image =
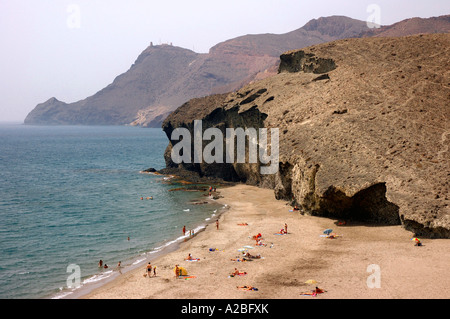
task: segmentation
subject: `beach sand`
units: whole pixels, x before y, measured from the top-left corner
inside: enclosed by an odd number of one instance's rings
[[[402,298],[435,299],[450,298],[450,277],[447,270],[450,265],[450,241],[443,239],[422,239],[423,246],[417,248],[411,240],[413,234],[399,226],[379,226],[359,224],[335,225],[336,220],[305,215],[292,211],[285,201],[276,200],[273,190],[244,185],[238,185],[218,190],[223,197],[219,201],[230,206],[229,210],[220,216],[218,230],[214,222],[190,240],[185,242],[175,251],[150,261],[157,269],[157,277],[144,277],[145,265],[125,274],[79,298],[102,299],[141,299],[145,298],[182,299],[297,299]],[[242,256],[238,249],[244,246],[251,246],[248,252],[253,255],[260,254],[263,258],[245,262],[231,261]],[[194,278],[176,278],[173,270],[176,264],[187,269],[188,274]],[[314,297],[302,295],[316,286],[327,291]],[[340,237],[334,239],[321,237],[323,230],[330,228]],[[262,233],[262,241],[268,246],[257,246],[251,236]],[[228,277],[235,268],[248,274],[242,276]],[[236,288],[244,285],[256,287],[258,291],[246,291]],[[288,226],[288,235],[277,235],[286,222]],[[189,253],[200,261],[184,261]],[[309,279],[316,280],[318,284],[310,285],[305,283]],[[237,225],[248,222],[247,226]],[[379,282],[379,288],[373,286]],[[218,249],[210,252],[210,248]]]

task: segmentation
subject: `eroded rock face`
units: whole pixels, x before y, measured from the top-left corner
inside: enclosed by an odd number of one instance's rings
[[[450,111],[449,104],[450,34],[434,34],[394,38],[347,39],[310,47],[299,51],[287,52],[277,75],[251,84],[236,92],[191,100],[167,118],[163,127],[169,139],[174,128],[185,127],[192,131],[194,120],[203,120],[203,129],[216,126],[225,132],[225,128],[279,128],[279,171],[272,175],[261,175],[259,169],[262,163],[205,164],[175,164],[170,161],[171,142],[165,155],[168,168],[178,166],[205,176],[219,176],[227,180],[239,181],[274,189],[276,198],[287,200],[309,214],[342,219],[352,219],[385,224],[400,224],[417,235],[436,238],[450,238],[450,215],[449,204],[450,158],[449,143]]]
[[[295,50],[282,54],[280,57],[280,61],[279,72],[300,72],[320,74],[332,71],[337,67],[333,59],[329,58],[320,58],[311,53],[306,53],[302,50]]]

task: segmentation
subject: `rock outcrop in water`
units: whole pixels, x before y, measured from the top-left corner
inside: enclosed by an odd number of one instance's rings
[[[171,158],[171,148],[178,140],[170,141],[165,156],[167,167],[194,172],[202,176],[213,176],[274,189],[276,197],[298,205],[308,214],[344,219],[352,219],[387,224],[401,224],[418,235],[436,238],[450,238],[450,152],[449,148],[450,140],[450,33],[392,38],[370,38],[341,40],[283,53],[278,75],[246,86],[235,92],[191,100],[180,107],[164,121],[163,128],[170,140],[174,128],[185,127],[192,133],[194,120],[202,120],[203,130],[210,127],[220,128],[225,133],[225,128],[279,128],[279,169],[275,175],[262,175],[259,169],[262,163],[198,164],[193,163],[175,164]]]

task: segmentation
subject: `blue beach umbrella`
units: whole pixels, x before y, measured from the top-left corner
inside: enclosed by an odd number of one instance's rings
[[[323,231],[324,234],[329,235],[332,231],[332,229],[327,229]]]

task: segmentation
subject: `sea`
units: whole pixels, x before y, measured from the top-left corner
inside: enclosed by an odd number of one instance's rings
[[[168,143],[167,137],[161,129],[124,126],[34,126],[17,123],[0,123],[0,299],[18,299],[77,298],[97,287],[137,267],[142,267],[160,255],[176,248],[179,243],[189,239],[192,230],[194,235],[201,231],[226,208],[205,196],[202,192],[175,190],[187,186],[182,183],[178,184],[169,176],[141,172],[150,167],[158,170],[165,167],[163,154]],[[205,200],[207,204],[196,205],[194,201]],[[108,268],[98,266],[100,259]],[[184,234],[182,230],[184,225],[188,231]]]

